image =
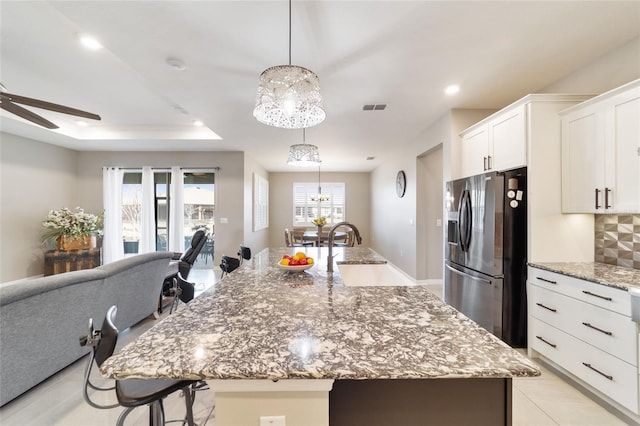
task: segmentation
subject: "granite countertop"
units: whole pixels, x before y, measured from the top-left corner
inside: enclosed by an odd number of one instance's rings
[[[421,286],[385,287],[345,287],[337,269],[332,275],[326,272],[326,248],[271,248],[262,251],[187,305],[181,305],[177,312],[161,321],[104,363],[100,369],[104,376],[114,378],[221,379],[422,379],[460,377],[491,377],[538,376],[540,371],[533,362],[486,331]],[[279,269],[276,264],[284,253],[292,254],[300,249],[316,259],[316,266],[304,272],[293,273]],[[369,248],[334,248],[336,262],[359,263],[379,263],[385,261]]]
[[[640,289],[640,270],[628,268],[596,262],[557,262],[555,263],[529,263],[530,266],[562,274],[589,281],[606,286],[613,287],[628,291],[630,287]]]

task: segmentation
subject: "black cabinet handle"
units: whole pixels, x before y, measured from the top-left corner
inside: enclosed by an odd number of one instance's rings
[[[609,203],[609,193],[613,190],[605,187],[605,192],[605,209],[608,209],[612,207]]]
[[[592,292],[583,290],[582,292],[585,294],[592,296],[608,301],[612,301],[612,298],[610,297],[603,296],[593,293]]]
[[[599,199],[599,195],[600,191],[597,187],[595,190],[595,209],[599,209],[600,207],[598,203]]]
[[[557,313],[557,310],[553,308],[548,307],[540,303],[537,303],[535,304],[543,308],[555,313],[556,311]]]
[[[553,284],[557,284],[557,282],[555,281],[550,280],[540,277],[536,277],[537,280],[538,278],[538,280]]]
[[[582,322],[583,326],[584,324],[585,326],[600,332],[609,336],[612,336],[612,332],[607,331],[594,326],[591,324],[586,322]]]
[[[536,336],[536,338],[540,340],[550,346],[554,348],[558,347],[557,346],[556,344],[551,343],[540,336]]]
[[[609,380],[613,381],[613,377],[602,372],[595,368],[590,364],[588,363],[582,362],[582,364],[595,372],[601,375]]]

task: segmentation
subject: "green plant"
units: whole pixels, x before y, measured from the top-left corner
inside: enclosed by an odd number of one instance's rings
[[[83,235],[92,234],[102,235],[104,213],[98,215],[87,213],[81,208],[77,206],[75,212],[65,207],[58,210],[51,210],[42,224],[43,230],[41,236],[42,242],[52,241],[61,236],[79,237]]]

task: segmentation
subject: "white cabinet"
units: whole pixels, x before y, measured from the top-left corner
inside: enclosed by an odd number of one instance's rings
[[[562,112],[562,207],[564,213],[640,213],[640,79],[591,99]]]
[[[506,170],[526,165],[526,125],[525,121],[526,111],[524,104],[519,104],[504,109],[461,134],[461,171],[463,176],[470,176],[489,171],[497,171]]]
[[[529,348],[561,367],[603,396],[636,414],[640,413],[640,392],[638,372],[638,332],[636,323],[630,318],[630,297],[628,291],[602,285],[537,268],[529,267],[528,284],[528,340]]]

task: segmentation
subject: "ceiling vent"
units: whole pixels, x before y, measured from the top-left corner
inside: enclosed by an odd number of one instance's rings
[[[385,104],[365,104],[362,109],[365,111],[382,110],[384,110],[385,109],[387,105]]]

